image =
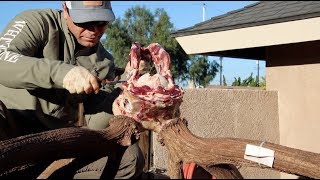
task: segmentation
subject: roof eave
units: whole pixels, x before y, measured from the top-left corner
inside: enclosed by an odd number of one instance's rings
[[[195,26],[192,28],[187,28],[179,30],[175,32],[171,33],[171,37],[177,37],[193,35],[209,33],[213,32],[217,32],[230,30],[244,28],[272,24],[278,23],[285,22],[300,20],[312,18],[316,17],[320,17],[320,12],[315,12],[313,13],[306,14],[295,16],[287,17],[276,19],[269,20],[265,21],[254,22],[242,24],[240,24],[233,26],[227,26],[216,28],[210,28],[206,29],[194,30],[196,28]]]
[[[297,43],[311,41],[320,40],[320,32],[318,29],[320,22],[320,17],[316,17],[314,18],[304,19],[293,21],[270,24],[264,25],[241,28],[222,31],[199,34],[182,36],[174,37],[187,54],[207,54],[211,53],[212,54],[220,52],[232,50],[254,48],[271,46],[284,44]]]

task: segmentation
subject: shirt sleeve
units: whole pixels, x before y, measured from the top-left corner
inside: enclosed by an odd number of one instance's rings
[[[12,88],[34,89],[38,87],[47,88],[62,88],[63,78],[70,69],[74,67],[73,65],[67,64],[60,60],[54,60],[40,57],[39,53],[47,42],[47,38],[49,35],[49,27],[51,22],[46,22],[43,18],[39,17],[33,12],[29,11],[16,16],[6,27],[2,33],[0,39],[0,83],[5,86]]]

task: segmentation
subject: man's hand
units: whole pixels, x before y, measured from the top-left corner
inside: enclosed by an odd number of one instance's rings
[[[94,92],[97,94],[99,91],[99,86],[98,79],[88,71],[88,70],[81,66],[77,66],[73,68],[66,74],[66,75],[63,80],[63,87],[68,90],[71,94],[75,93],[80,94],[84,92],[87,94]]]

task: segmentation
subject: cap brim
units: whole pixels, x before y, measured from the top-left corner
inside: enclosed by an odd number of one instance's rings
[[[74,23],[82,23],[94,21],[107,21],[111,22],[115,20],[115,16],[112,10],[108,9],[89,9],[85,10],[81,9],[69,9],[69,13]]]

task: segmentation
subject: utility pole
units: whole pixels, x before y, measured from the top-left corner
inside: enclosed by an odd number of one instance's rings
[[[260,70],[259,65],[259,60],[256,61],[257,67],[257,73],[258,83],[259,85],[259,78],[260,80],[259,73],[259,68]]]
[[[206,5],[207,4],[203,3],[203,9],[202,7],[203,11],[203,21],[205,21],[205,15],[206,11],[205,13],[206,9]]]
[[[223,80],[222,71],[222,56],[220,56],[220,86],[224,85],[223,84],[223,83],[222,80],[223,82],[222,78]]]

